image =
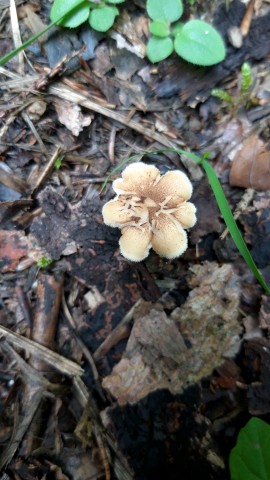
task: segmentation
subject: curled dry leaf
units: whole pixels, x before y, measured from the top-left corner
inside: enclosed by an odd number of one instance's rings
[[[252,188],[263,191],[270,189],[270,153],[266,148],[265,143],[259,139],[257,135],[251,135],[243,144],[242,149],[235,156],[230,173],[230,185],[247,188]]]
[[[78,136],[85,126],[89,126],[91,124],[92,118],[90,115],[82,115],[81,109],[79,105],[73,104],[66,102],[60,101],[62,102],[54,102],[56,111],[57,111],[59,121],[64,125],[71,131],[74,136]]]

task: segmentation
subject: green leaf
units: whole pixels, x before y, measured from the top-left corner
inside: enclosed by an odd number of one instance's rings
[[[165,59],[166,58],[173,52],[173,40],[169,37],[165,38],[161,38],[154,36],[152,36],[149,41],[147,45],[146,52],[147,56],[152,63],[155,63]]]
[[[158,37],[163,38],[168,37],[170,33],[170,29],[168,23],[160,21],[155,21],[150,23],[149,28],[150,32],[154,35]]]
[[[225,47],[221,35],[209,24],[200,20],[192,20],[183,25],[183,27],[176,36],[174,44],[176,53],[187,61],[196,65],[207,66],[213,65],[222,61],[225,57]]]
[[[90,7],[89,2],[80,0],[55,0],[50,13],[50,17],[52,21],[62,26],[72,28],[76,28],[87,20],[89,15]],[[64,15],[68,15],[63,21],[58,19]]]
[[[91,10],[89,20],[90,26],[97,31],[102,32],[109,30],[112,26],[114,22],[115,18],[119,12],[117,8],[112,6],[104,6],[102,7]]]
[[[152,20],[155,20],[167,22],[174,22],[178,20],[182,16],[183,12],[183,6],[181,0],[147,0],[146,6],[147,12],[149,16]]]
[[[184,25],[183,21],[175,24],[172,30],[172,35],[175,37],[180,34]]]
[[[270,437],[270,426],[259,418],[253,417],[239,433],[236,446],[232,449],[229,460],[231,475],[231,480],[270,480],[270,457],[269,453]]]
[[[115,4],[119,4],[124,2],[126,0],[106,0],[107,3]]]

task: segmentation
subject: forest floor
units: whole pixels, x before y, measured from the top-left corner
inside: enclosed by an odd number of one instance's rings
[[[1,297],[0,322],[0,479],[145,480],[163,478],[167,480],[230,479],[228,460],[240,430],[253,415],[270,422],[270,301],[240,255],[228,233],[209,184],[200,166],[172,151],[153,154],[154,150],[180,148],[201,155],[209,151],[209,160],[219,177],[232,210],[237,212],[238,224],[259,269],[270,285],[270,164],[269,141],[270,117],[270,9],[269,2],[255,1],[251,24],[240,48],[233,47],[228,38],[232,27],[241,27],[247,6],[237,0],[228,3],[196,1],[192,7],[186,3],[185,16],[201,17],[214,23],[226,41],[227,51],[225,60],[216,66],[205,68],[192,66],[175,55],[153,66],[144,55],[149,31],[144,0],[135,0],[120,6],[121,14],[108,34],[96,33],[85,25],[75,31],[57,28],[0,68],[0,237]],[[197,207],[197,223],[188,233],[190,246],[178,259],[167,260],[152,252],[143,262],[133,263],[119,253],[120,230],[104,225],[101,212],[103,204],[115,196],[110,183],[122,173],[113,169],[135,154],[137,160],[156,165],[162,173],[177,169],[184,171],[193,183],[192,201]],[[23,42],[49,22],[50,2],[33,0],[12,2],[0,0],[0,57],[13,49],[17,20]],[[248,61],[252,72],[252,85],[244,96],[240,94],[241,68]],[[229,104],[212,96],[211,90],[218,87],[225,90],[235,99]],[[111,172],[106,188],[100,190]]]

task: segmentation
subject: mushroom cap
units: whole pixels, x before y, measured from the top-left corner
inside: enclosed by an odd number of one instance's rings
[[[176,221],[171,220],[167,215],[161,214],[158,218],[153,235],[152,240],[152,247],[156,253],[157,253],[161,256],[169,259],[173,259],[183,254],[186,249],[188,244],[187,239],[187,235],[185,231],[180,224]]]
[[[156,192],[155,199],[161,201],[168,197],[172,197],[167,204],[168,207],[177,207],[180,203],[190,199],[193,190],[192,185],[190,181],[184,172],[177,170],[168,172],[160,178],[156,186]]]
[[[151,187],[159,180],[160,176],[160,172],[156,167],[152,165],[148,165],[142,162],[139,162],[128,165],[122,173],[122,178],[117,179],[113,182],[112,186],[114,190],[117,194],[131,194],[142,195],[146,197],[150,197],[149,193],[152,191]]]
[[[156,167],[142,162],[138,162],[129,165],[123,172],[122,177],[113,181],[113,188],[117,194],[115,198],[104,205],[102,212],[105,223],[110,226],[121,228],[122,235],[119,241],[120,249],[123,256],[132,261],[138,262],[144,260],[148,255],[151,247],[161,256],[169,259],[173,259],[181,255],[188,248],[187,235],[184,229],[191,228],[196,222],[196,207],[188,201],[192,193],[192,186],[187,176],[182,172],[177,170],[168,172],[162,176]]]
[[[148,221],[148,208],[144,205],[137,205],[132,208],[126,208],[125,203],[126,203],[124,198],[122,199],[113,199],[104,205],[102,211],[103,218],[106,225],[113,227],[118,227],[122,228],[123,225],[132,222],[140,220],[141,223],[144,223]]]
[[[151,239],[152,235],[151,231],[147,228],[139,228],[131,226],[129,227],[124,227],[122,230],[122,235],[119,241],[120,251],[124,257],[132,261],[137,262],[144,260],[148,256],[151,245]]]
[[[197,209],[196,209],[195,205],[189,202],[184,202],[186,203],[182,203],[173,213],[173,216],[181,225],[185,229],[193,227],[197,221],[196,214]]]

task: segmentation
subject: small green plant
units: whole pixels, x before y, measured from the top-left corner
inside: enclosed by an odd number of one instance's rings
[[[50,15],[51,21],[64,27],[75,28],[88,20],[91,27],[95,30],[101,32],[105,32],[111,28],[119,11],[115,5],[124,2],[124,0],[103,0],[99,2],[95,2],[78,0],[55,0],[52,7]],[[58,19],[64,15],[67,16],[61,21]]]
[[[54,168],[57,170],[60,170],[62,166],[62,162],[64,157],[64,155],[62,154],[58,156],[54,164]]]
[[[147,12],[152,21],[149,27],[152,36],[148,43],[146,51],[148,57],[151,62],[155,63],[165,59],[175,51],[181,57],[185,60],[191,63],[202,66],[209,66],[221,62],[225,56],[225,46],[222,38],[215,28],[202,20],[194,19],[185,23],[177,22],[183,14],[183,7],[182,0],[147,0],[146,6]]]
[[[229,463],[231,475],[231,480],[270,480],[270,458],[269,454],[270,436],[270,426],[259,418],[253,417],[249,421],[239,433],[236,446],[232,449],[229,460]]]
[[[251,68],[249,64],[245,62],[242,66],[241,69],[240,83],[237,94],[234,96],[231,95],[223,89],[216,88],[211,91],[212,96],[217,98],[232,106],[234,110],[238,110],[242,106],[249,106],[251,102],[251,88],[253,81]]]
[[[47,257],[41,257],[37,262],[37,266],[42,269],[46,268],[53,263],[53,260],[52,260]]]

